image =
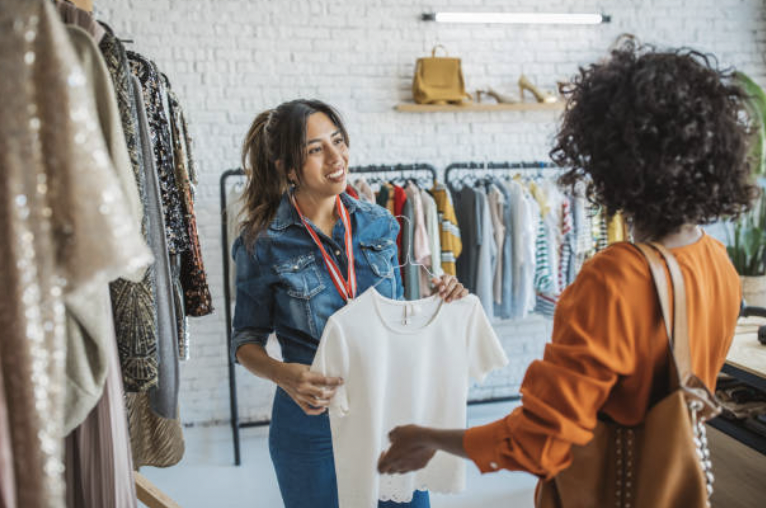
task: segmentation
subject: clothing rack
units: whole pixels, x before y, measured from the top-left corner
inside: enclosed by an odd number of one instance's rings
[[[458,180],[469,176],[474,178],[485,176],[482,172],[503,171],[509,172],[518,171],[528,172],[537,171],[538,175],[542,176],[544,171],[559,168],[551,162],[538,161],[522,162],[470,162],[452,163],[446,167],[444,179],[446,184],[451,190],[455,189],[454,183]],[[511,402],[520,400],[521,395],[510,395],[512,396],[492,397],[484,399],[469,400],[468,405],[488,404],[493,403]]]
[[[530,162],[466,162],[450,164],[445,170],[445,182],[450,188],[454,188],[453,183],[455,183],[455,175],[462,171],[471,170],[471,173],[463,173],[460,177],[471,176],[476,176],[475,172],[492,171],[513,171],[515,170],[528,172],[535,170],[542,176],[543,171],[558,168],[558,166],[550,162],[538,161]]]
[[[226,333],[226,353],[228,361],[230,412],[234,452],[234,461],[237,466],[241,465],[240,428],[264,426],[270,424],[270,418],[248,422],[239,422],[235,364],[230,355],[232,324],[230,278],[230,241],[228,237],[227,188],[227,182],[232,179],[244,177],[244,171],[240,168],[226,170],[221,176],[220,181],[221,230],[223,256],[224,306]],[[424,173],[432,182],[436,180],[437,172],[433,165],[422,163],[411,164],[373,165],[348,168],[351,174],[397,174],[404,178],[420,179]]]

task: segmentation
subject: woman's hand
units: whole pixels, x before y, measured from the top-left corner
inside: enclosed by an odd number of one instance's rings
[[[464,429],[436,429],[414,425],[407,425],[394,428],[388,435],[391,442],[389,449],[382,453],[378,462],[378,471],[383,474],[390,474],[405,473],[424,468],[429,462],[436,452],[440,450],[460,457],[468,458],[463,446]]]
[[[343,384],[343,379],[336,377],[327,377],[311,371],[308,365],[296,363],[284,363],[275,381],[301,408],[308,415],[318,415],[325,412],[338,387]]]
[[[424,468],[432,458],[436,451],[429,439],[429,429],[415,425],[407,425],[394,428],[388,435],[392,445],[381,454],[378,463],[378,471],[382,474],[400,474]]]
[[[468,290],[459,282],[455,276],[444,274],[439,278],[432,278],[431,281],[434,286],[434,294],[438,292],[439,296],[444,299],[444,301],[448,303],[454,300],[461,299],[469,294]]]

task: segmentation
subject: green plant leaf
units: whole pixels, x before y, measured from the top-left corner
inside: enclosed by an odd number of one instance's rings
[[[748,96],[748,100],[745,101],[745,105],[751,118],[755,124],[756,131],[751,142],[751,147],[750,156],[755,162],[753,170],[754,174],[762,176],[766,171],[766,94],[762,88],[748,76],[741,72],[734,73],[734,81],[741,86]]]

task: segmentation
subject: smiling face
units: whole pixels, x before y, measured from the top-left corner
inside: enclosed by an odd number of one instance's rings
[[[336,196],[345,191],[348,167],[349,150],[342,130],[323,112],[315,112],[308,117],[306,124],[305,162],[302,169],[300,181],[297,191],[305,196],[319,199]],[[298,181],[295,170],[291,170],[290,174],[291,180]]]

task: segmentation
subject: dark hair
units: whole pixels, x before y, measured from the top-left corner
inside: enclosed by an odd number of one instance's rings
[[[282,196],[289,186],[288,174],[294,169],[299,184],[302,180],[302,172],[306,156],[306,129],[308,117],[315,113],[324,113],[340,130],[346,144],[349,144],[348,134],[339,114],[334,108],[318,100],[299,99],[283,103],[274,109],[261,112],[254,120],[245,138],[242,149],[242,165],[247,176],[247,181],[243,197],[244,201],[242,231],[246,246],[251,246],[259,233],[265,229],[274,217]]]
[[[591,200],[606,207],[609,215],[621,210],[643,232],[656,239],[676,231],[686,223],[707,224],[723,216],[736,216],[747,210],[758,192],[751,182],[751,162],[747,155],[753,122],[745,112],[745,92],[731,80],[732,74],[713,67],[709,56],[688,49],[660,52],[629,40],[613,51],[609,60],[586,67],[563,92],[569,96],[562,124],[550,155],[558,165],[569,168],[559,180],[564,185],[574,187],[581,181],[587,182],[587,193]]]

